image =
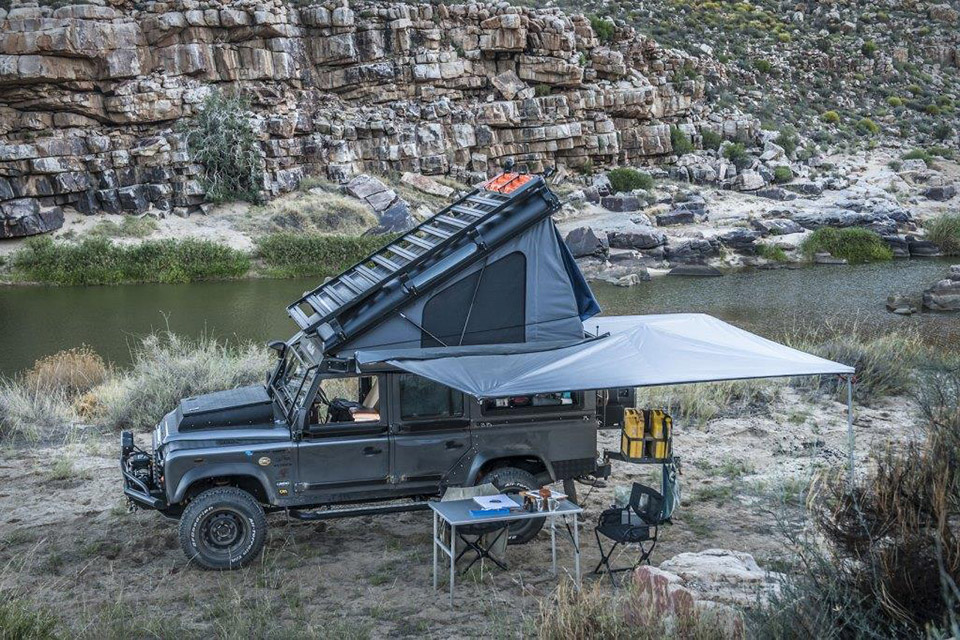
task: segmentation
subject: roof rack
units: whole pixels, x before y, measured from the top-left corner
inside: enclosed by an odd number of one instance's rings
[[[325,340],[332,334],[341,333],[338,317],[368,301],[392,283],[399,281],[412,297],[417,294],[416,286],[409,286],[412,277],[432,266],[468,239],[479,245],[484,245],[479,228],[500,216],[509,215],[516,204],[526,200],[528,196],[545,188],[545,183],[539,177],[527,174],[504,173],[477,188],[387,245],[305,295],[287,307],[287,312],[305,334],[315,330]]]

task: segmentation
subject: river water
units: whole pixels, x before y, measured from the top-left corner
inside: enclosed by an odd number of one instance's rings
[[[143,335],[168,328],[179,334],[194,335],[205,333],[226,340],[254,340],[287,339],[297,328],[285,313],[285,306],[319,283],[317,278],[284,280],[259,279],[168,285],[155,284],[93,287],[0,287],[0,375],[10,375],[29,367],[37,358],[85,343],[112,362],[122,366],[130,361],[130,347]],[[593,287],[606,315],[691,311],[709,313],[747,329],[776,338],[797,324],[808,326],[849,317],[878,331],[917,326],[931,341],[960,345],[960,314],[921,314],[911,317],[894,316],[883,309],[886,296],[894,291],[917,292],[943,277],[952,261],[930,259],[857,266],[819,266],[806,268],[740,271],[716,278],[661,277],[629,289],[596,283]]]

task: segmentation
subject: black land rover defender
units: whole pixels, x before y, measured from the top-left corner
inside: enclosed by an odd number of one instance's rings
[[[267,384],[187,398],[155,427],[151,449],[137,448],[132,432],[123,432],[121,464],[127,497],[134,503],[180,520],[179,539],[186,556],[205,568],[220,569],[240,567],[257,557],[264,543],[267,524],[265,513],[284,510],[291,517],[307,520],[423,509],[447,487],[490,482],[509,493],[597,473],[598,394],[589,391],[479,400],[421,377],[385,369],[360,376],[342,376],[308,366],[298,347],[286,348]],[[543,520],[528,520],[510,530],[511,543],[525,543],[539,532]]]

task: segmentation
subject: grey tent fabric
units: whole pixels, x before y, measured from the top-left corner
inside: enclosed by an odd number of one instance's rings
[[[457,326],[453,332],[438,337],[448,346],[503,342],[490,329],[491,324],[501,332],[518,324],[515,342],[532,342],[576,341],[584,335],[581,319],[600,309],[588,288],[586,294],[578,284],[583,279],[574,262],[572,268],[564,262],[563,247],[552,220],[547,217],[505,243],[484,260],[471,264],[443,287],[425,293],[390,315],[376,326],[336,350],[337,357],[349,357],[358,351],[389,349],[418,349],[424,347],[424,327],[431,334],[437,334],[428,312],[433,308],[435,317],[439,316]],[[514,271],[521,288],[519,299],[506,294],[506,290],[516,290],[510,283],[503,287],[504,295],[499,296],[494,271],[497,265],[522,253],[524,266]],[[443,298],[452,290],[459,287],[466,296]],[[474,307],[464,323],[460,318],[470,306]],[[482,298],[488,285],[487,300],[473,298],[477,292]],[[461,332],[462,324],[467,324],[467,332]],[[486,322],[481,318],[485,313],[488,318]]]
[[[852,374],[855,369],[771,341],[704,314],[663,314],[644,316],[598,317],[588,320],[583,329],[588,333],[599,333],[598,337],[532,351],[529,344],[513,353],[503,353],[503,345],[494,353],[482,353],[483,347],[476,347],[465,353],[461,350],[448,356],[438,355],[439,350],[357,353],[358,366],[381,361],[399,369],[425,377],[480,398],[488,398],[564,391],[646,386],[756,378],[834,374]]]

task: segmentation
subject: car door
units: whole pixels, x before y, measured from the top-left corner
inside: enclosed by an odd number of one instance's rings
[[[391,416],[392,430],[391,440],[394,475],[400,489],[406,493],[420,491],[437,492],[441,487],[459,484],[466,478],[469,466],[461,462],[470,459],[472,438],[467,401],[461,392],[413,374],[392,374],[391,386],[393,412]]]
[[[356,422],[335,422],[309,425],[298,445],[298,493],[305,497],[315,498],[320,502],[333,502],[382,496],[389,486],[390,466],[390,443],[387,417],[381,414],[379,419]]]

